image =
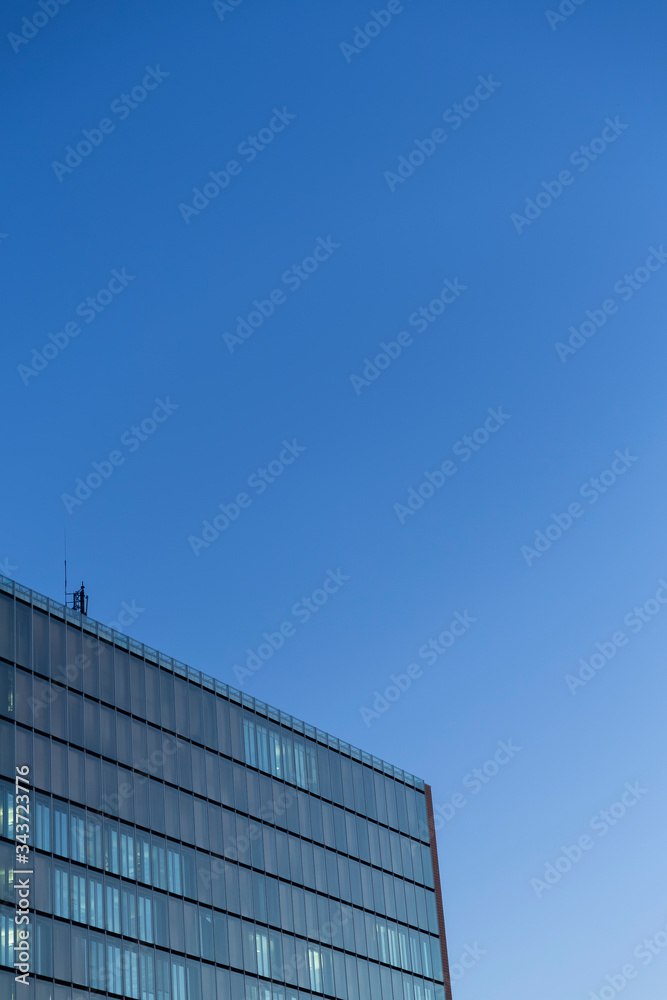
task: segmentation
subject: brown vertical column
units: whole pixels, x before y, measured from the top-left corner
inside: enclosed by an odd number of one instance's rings
[[[425,784],[425,792],[430,845],[431,856],[434,879],[434,884],[439,931],[444,982],[446,1000],[452,1000],[451,983],[448,960],[444,915],[436,840],[436,834],[432,801],[431,785]]]

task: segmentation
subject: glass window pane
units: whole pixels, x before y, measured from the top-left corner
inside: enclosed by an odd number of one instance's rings
[[[14,661],[14,602],[12,598],[5,594],[0,594],[0,655],[9,660]]]
[[[115,692],[113,658],[113,648],[110,644],[100,640],[98,647],[99,665],[100,695],[100,699],[114,706],[115,703]]]
[[[82,676],[82,666],[83,662],[82,651],[82,631],[67,624],[66,629],[67,675],[67,679],[69,686],[78,690],[82,690],[83,683]]]
[[[146,663],[145,668],[146,696],[146,718],[159,726],[161,719],[160,705],[161,703],[160,694],[160,672],[158,668],[152,664]]]
[[[130,657],[130,678],[131,700],[131,708],[132,714],[144,719],[146,718],[146,693],[145,684],[146,666],[145,661],[131,654]]]
[[[0,715],[8,717],[14,717],[15,713],[15,701],[14,668],[12,665],[0,661]]]
[[[31,668],[32,666],[32,627],[31,608],[17,600],[15,605],[16,613],[16,663]]]
[[[83,691],[92,697],[99,698],[99,648],[97,638],[84,632],[83,641],[84,650],[83,671]]]

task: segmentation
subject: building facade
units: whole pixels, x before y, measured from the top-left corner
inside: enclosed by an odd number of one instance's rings
[[[423,781],[24,587],[0,576],[0,996],[9,1000],[81,1000],[103,996],[158,1000],[451,1000],[430,791]]]

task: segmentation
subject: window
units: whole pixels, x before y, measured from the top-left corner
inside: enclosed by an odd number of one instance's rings
[[[16,662],[29,668],[32,666],[32,633],[31,610],[29,606],[17,601],[16,605]]]
[[[110,885],[108,882],[105,888],[106,892],[106,927],[107,931],[117,934],[121,934],[120,911],[120,888],[115,885]]]
[[[54,869],[54,913],[57,916],[69,919],[69,874],[68,869],[57,866]]]
[[[311,989],[317,992],[323,992],[322,962],[319,947],[308,946],[308,961],[310,980],[310,985]]]
[[[214,938],[213,927],[213,913],[200,909],[199,912],[199,923],[200,953],[202,958],[211,961],[215,960]]]
[[[179,790],[168,785],[164,785],[165,809],[165,831],[168,836],[176,838],[180,838],[179,801]]]
[[[105,965],[105,955],[104,938],[92,932],[89,936],[89,960],[90,964],[89,975],[89,984],[91,988],[101,991],[106,990]]]
[[[202,697],[204,724],[204,741],[205,745],[211,747],[216,751],[218,747],[216,713],[216,696],[210,691],[202,690]]]
[[[91,875],[88,880],[88,922],[93,926],[104,929],[103,885],[101,878],[97,877]],[[113,921],[113,910],[108,919]]]
[[[183,895],[183,890],[181,864],[180,851],[176,848],[167,847],[167,869],[168,885],[169,891],[178,895]]]
[[[72,928],[71,939],[72,961],[72,980],[74,983],[86,986],[88,985],[88,945],[87,934],[84,930],[76,928]]]
[[[0,594],[0,655],[9,660],[14,660],[14,601],[8,595]]]
[[[207,796],[217,802],[220,802],[220,781],[219,760],[218,756],[206,750],[205,759],[206,782]]]
[[[136,830],[135,845],[137,865],[137,880],[147,885],[152,885],[151,874],[150,836],[142,831]]]
[[[119,836],[117,826],[109,820],[105,820],[104,825],[104,844],[105,870],[118,874],[120,873],[119,860]]]
[[[0,663],[0,714],[10,718],[14,716],[15,708],[14,679],[14,667],[6,663]],[[35,711],[35,715],[37,716],[41,703],[40,700]],[[39,727],[43,728],[44,722]],[[48,718],[45,723],[48,725]]]
[[[49,800],[37,797],[35,808],[34,843],[36,847],[46,851],[51,851],[50,806]],[[6,838],[13,838],[13,796],[11,791],[8,787],[3,785],[1,794],[2,808],[2,823],[0,823],[0,831]]]
[[[170,1000],[170,966],[169,957],[156,952],[155,961],[156,1000]]]
[[[54,852],[63,857],[68,857],[68,811],[67,806],[59,803],[54,803],[53,811],[54,829]]]
[[[86,889],[87,889],[85,873],[81,872],[77,869],[73,869],[71,877],[71,912],[72,920],[82,923],[88,923],[87,914]]]
[[[243,949],[243,960],[242,967],[248,972],[257,973],[257,947],[255,930],[251,923],[244,921],[242,925]]]
[[[131,707],[130,696],[129,661],[129,656],[127,652],[115,646],[114,654],[115,694],[115,699],[114,704],[119,708],[125,711],[129,712]]]
[[[18,721],[28,726],[32,726],[36,725],[35,714],[32,707],[33,703],[33,679],[32,674],[25,671],[17,669],[15,675],[16,697],[16,717]],[[38,727],[43,729],[43,724]]]
[[[148,787],[150,810],[150,825],[153,830],[163,833],[165,832],[165,817],[164,794],[164,787],[161,782],[149,778]]]
[[[244,758],[247,764],[253,766],[257,766],[257,757],[255,737],[255,723],[248,718],[243,719],[244,749],[245,753]]]
[[[102,705],[100,709],[101,752],[105,756],[116,760],[116,733],[115,714],[114,710]]]
[[[69,691],[67,695],[68,709],[68,734],[69,742],[81,747],[84,745],[83,699],[81,695]]]
[[[167,889],[167,870],[166,849],[164,841],[160,838],[152,838],[151,850],[152,870],[153,879],[152,882],[153,886],[163,889]]]
[[[188,689],[189,715],[189,732],[192,738],[197,740],[203,742],[202,710],[201,706],[202,694],[202,689],[191,683],[187,685]]]
[[[15,931],[13,919],[13,912],[9,908],[0,907],[0,964],[9,968],[13,967],[14,959],[14,937]]]
[[[98,642],[97,638],[84,632],[83,639],[84,652],[83,667],[83,689],[85,693],[95,698],[99,697],[99,669]]]
[[[121,995],[123,994],[122,979],[121,950],[120,946],[109,942],[107,938],[106,984],[107,991]]]
[[[154,920],[154,931],[155,943],[159,946],[167,948],[169,944],[168,901],[167,897],[160,894],[155,894],[153,902]]]
[[[172,958],[171,962],[172,982],[172,1000],[187,1000],[185,982],[185,964],[183,959]]]
[[[153,918],[152,897],[150,894],[139,891],[138,896],[139,930],[139,936],[141,940],[149,943],[153,943]]]
[[[63,623],[56,618],[50,617],[50,643],[51,677],[55,678],[62,681],[65,680],[65,664],[66,660],[65,643],[65,628]]]
[[[120,845],[121,875],[126,878],[135,879],[134,839],[133,834],[122,829],[120,840]]]
[[[155,767],[148,760],[147,733],[147,727],[145,723],[133,719],[131,722],[132,734],[132,743],[133,763],[136,768],[151,773],[155,773]]]
[[[6,902],[15,903],[14,874],[15,853],[11,844],[0,843],[0,899]],[[45,906],[37,908],[48,909],[48,898]],[[36,860],[41,856],[36,856]]]
[[[161,704],[160,693],[160,673],[159,669],[151,664],[146,663],[145,668],[146,696],[146,717],[149,721],[159,725],[161,720],[161,715],[160,708]],[[172,709],[173,707],[173,689],[172,691]],[[168,727],[173,729],[173,726]]]
[[[122,914],[122,926],[123,934],[127,937],[138,938],[137,920],[136,891],[132,888],[127,888],[123,885],[122,892],[121,908]]]
[[[156,1000],[155,966],[153,952],[148,949],[142,947],[140,950],[139,963],[140,989],[141,1000]]]
[[[53,974],[52,922],[52,921],[38,916],[36,920],[35,953],[35,972],[40,975],[51,977]]]
[[[206,787],[206,775],[204,751],[198,747],[193,745],[189,748],[191,752],[193,791],[198,794],[204,796],[207,794]]]
[[[229,705],[223,698],[216,698],[216,709],[218,742],[218,746],[221,752],[230,755],[231,751]]]
[[[214,939],[215,961],[220,964],[228,964],[229,960],[227,929],[227,919],[226,914],[214,913]]]
[[[169,925],[172,949],[183,952],[184,948],[183,909],[183,904],[182,900],[170,898],[168,901],[169,915]]]
[[[98,645],[98,653],[100,664],[100,698],[114,706],[116,696],[114,680],[113,663],[113,647],[107,642],[100,641]]]
[[[256,955],[257,971],[258,975],[268,977],[270,976],[269,947],[269,939],[267,931],[256,929],[255,933]]]
[[[86,853],[85,822],[84,814],[72,809],[70,817],[70,826],[71,846],[70,857],[75,861],[86,864]]]
[[[257,750],[257,765],[259,769],[265,772],[270,772],[270,762],[269,749],[268,730],[266,726],[256,722],[256,728]]]
[[[118,770],[116,764],[102,760],[102,767],[103,794],[102,801],[104,810],[118,816],[119,795],[118,797]]]
[[[186,681],[179,677],[173,677],[175,692],[176,720],[176,732],[187,737],[189,733],[188,685]]]
[[[280,738],[279,734],[272,729],[270,732],[270,742],[269,746],[270,750],[271,773],[277,777],[283,777]]]

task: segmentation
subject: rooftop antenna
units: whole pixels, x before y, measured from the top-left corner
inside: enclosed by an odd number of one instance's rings
[[[65,529],[65,553],[64,562],[65,584],[65,606],[84,615],[88,615],[88,605],[89,597],[85,593],[84,583],[82,581],[80,589],[70,593],[67,590],[67,569],[66,546],[66,527]],[[70,606],[69,602],[70,598],[72,602]]]

